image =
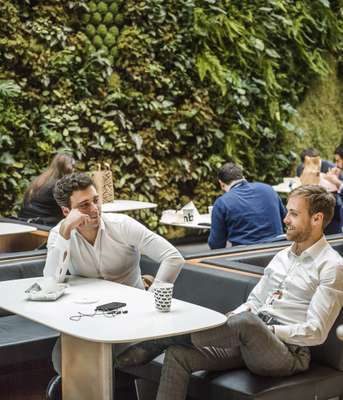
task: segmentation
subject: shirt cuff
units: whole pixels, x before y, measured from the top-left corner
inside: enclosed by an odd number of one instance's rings
[[[283,325],[274,325],[274,332],[277,337],[284,342],[289,342],[290,332],[290,327]]]

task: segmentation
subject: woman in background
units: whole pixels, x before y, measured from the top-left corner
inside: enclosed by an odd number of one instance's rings
[[[19,219],[44,225],[55,226],[60,220],[64,218],[61,209],[57,204],[53,196],[53,189],[57,180],[64,176],[73,172],[75,161],[71,156],[63,153],[57,153],[48,168],[31,183],[25,193],[23,205],[19,214]]]

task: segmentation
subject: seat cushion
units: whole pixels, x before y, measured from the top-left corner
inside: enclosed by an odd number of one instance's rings
[[[330,331],[327,339],[322,345],[311,347],[311,352],[312,360],[321,364],[334,368],[338,370],[343,371],[343,344],[338,338],[336,334],[336,330],[338,326],[343,324],[343,308]]]
[[[52,349],[56,340],[60,334],[57,331],[19,316],[15,315],[3,317],[0,318],[0,367],[39,359],[50,358]]]
[[[333,397],[339,396],[343,391],[343,373],[328,367],[313,364],[309,371],[289,377],[278,378],[272,377],[262,377],[252,374],[246,369],[241,369],[223,372],[209,372],[201,371],[193,374],[189,386],[189,394],[191,398],[202,400],[214,399],[217,400],[245,400],[249,399],[268,400],[287,400],[294,399],[311,400],[315,399],[320,400],[326,400]],[[156,382],[159,382],[164,355],[158,357],[152,362],[144,366],[125,368],[124,371],[137,377]]]

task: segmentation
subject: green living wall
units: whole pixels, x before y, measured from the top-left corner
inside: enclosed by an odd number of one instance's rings
[[[161,209],[180,206],[189,199],[193,199],[201,210],[219,194],[215,179],[216,168],[226,160],[231,159],[243,165],[248,178],[272,183],[276,178],[289,172],[294,156],[291,138],[300,138],[303,132],[293,123],[297,106],[302,102],[309,86],[329,73],[328,54],[340,64],[343,26],[341,1],[317,0],[292,1],[288,0],[101,0],[86,1],[48,0],[0,0],[0,189],[1,195],[0,212],[4,215],[15,213],[28,182],[44,168],[57,150],[65,149],[73,153],[81,170],[91,170],[99,160],[110,163],[114,176],[115,193],[119,197],[155,201]],[[156,229],[158,216],[150,213],[147,222]]]

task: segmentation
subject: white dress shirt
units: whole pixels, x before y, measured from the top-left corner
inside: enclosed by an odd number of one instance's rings
[[[274,325],[276,335],[285,343],[307,346],[314,346],[324,342],[343,305],[343,258],[331,247],[324,236],[299,256],[293,254],[292,245],[276,254],[265,270],[264,275],[251,293],[246,302],[232,312],[237,313],[249,309],[256,314],[260,312],[267,312],[284,325]]]
[[[154,281],[174,282],[182,267],[184,260],[178,251],[165,239],[151,231],[134,219],[126,215],[120,214],[102,214],[101,220],[96,239],[93,245],[86,241],[77,229],[73,229],[69,240],[64,239],[59,233],[60,225],[62,221],[50,231],[47,245],[48,251],[45,267],[43,272],[44,276],[53,276],[61,283],[64,279],[67,271],[74,275],[95,278],[101,278],[139,288],[144,288],[141,276],[140,263],[141,253],[160,263],[160,267]]]

